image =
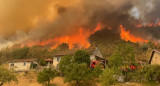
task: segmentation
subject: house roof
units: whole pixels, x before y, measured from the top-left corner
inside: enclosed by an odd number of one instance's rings
[[[149,62],[150,65],[152,61],[152,59],[153,57],[155,52],[159,54],[160,54],[160,50],[153,49],[152,52]]]
[[[32,62],[36,60],[34,59],[19,59],[10,61],[8,62]]]
[[[47,59],[43,59],[46,61],[54,61],[50,58],[45,58]]]

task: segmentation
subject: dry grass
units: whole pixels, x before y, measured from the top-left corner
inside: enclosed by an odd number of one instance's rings
[[[36,79],[37,73],[32,71],[32,72],[25,73],[23,72],[17,74],[18,82],[19,83],[13,82],[12,82],[4,84],[4,86],[42,86],[42,85],[38,83]],[[51,84],[55,85],[56,86],[68,86],[66,85],[68,84],[63,82],[63,78],[61,77],[56,77],[52,82],[51,80]]]

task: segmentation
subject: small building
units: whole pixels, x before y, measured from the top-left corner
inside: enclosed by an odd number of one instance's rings
[[[105,67],[106,67],[107,61],[103,56],[100,50],[96,47],[94,50],[90,51],[91,53],[90,52],[90,57],[91,61],[96,61],[101,62],[104,66]]]
[[[35,59],[19,59],[21,60],[17,60],[9,61],[9,69],[12,69],[16,71],[29,71],[29,70],[37,67],[38,63]]]
[[[152,64],[156,64],[160,65],[160,51],[154,49],[152,52],[150,59],[149,64],[154,65]]]

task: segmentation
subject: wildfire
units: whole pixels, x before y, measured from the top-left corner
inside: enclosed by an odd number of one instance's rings
[[[139,37],[135,37],[134,35],[130,34],[130,31],[126,31],[124,27],[121,25],[120,24],[121,31],[121,35],[120,33],[121,39],[122,39],[126,41],[135,42],[133,43],[144,42],[148,42],[148,40],[145,40]]]
[[[37,43],[33,42],[29,42],[28,41],[27,46],[40,45],[40,46],[51,45],[51,49],[55,49],[59,45],[63,43],[69,44],[68,45],[70,50],[71,49],[75,47],[75,46],[79,48],[87,48],[91,46],[91,45],[88,39],[91,34],[93,34],[98,31],[103,29],[100,23],[98,23],[96,27],[93,31],[90,31],[90,29],[79,28],[78,32],[76,33],[75,33],[68,35],[64,36],[56,37],[52,39],[47,40],[40,42]]]

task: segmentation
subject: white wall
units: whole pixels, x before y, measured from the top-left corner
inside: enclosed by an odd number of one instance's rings
[[[57,68],[57,66],[61,59],[61,57],[54,57],[53,60],[53,64],[54,68]],[[56,60],[59,58],[59,61]]]
[[[16,71],[28,71],[29,70],[31,66],[31,62],[11,62],[13,63],[9,63],[9,69],[13,69],[12,68]],[[14,64],[14,66],[11,66],[11,64]],[[25,65],[24,66],[24,64],[25,64]]]

